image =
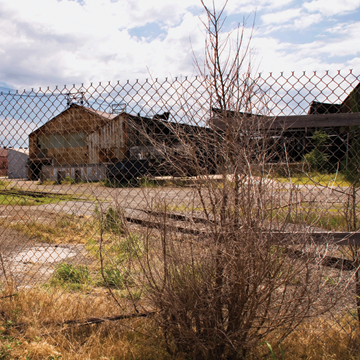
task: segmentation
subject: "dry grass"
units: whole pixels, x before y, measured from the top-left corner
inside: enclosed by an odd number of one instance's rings
[[[153,318],[143,318],[119,321],[87,326],[78,326],[60,325],[65,320],[82,320],[92,317],[103,317],[134,312],[130,297],[125,296],[128,289],[120,291],[114,290],[122,309],[115,304],[106,289],[99,287],[94,283],[82,291],[67,291],[59,287],[38,287],[28,291],[21,291],[16,297],[0,299],[0,342],[0,359],[157,359],[186,359],[180,354],[170,354],[162,332]],[[350,315],[346,315],[339,320],[333,319],[327,321],[320,319],[314,319],[302,325],[282,343],[286,359],[336,359],[353,360],[360,359],[356,354],[356,344],[360,345],[356,323]],[[83,242],[91,236],[98,236],[98,230],[96,223],[84,218],[66,216],[56,220],[57,227],[34,223],[31,228],[26,224],[17,224],[17,230],[27,230],[33,233],[38,232],[38,236],[44,239],[48,236],[54,242]],[[104,251],[106,259],[122,264],[121,254],[127,253],[130,257],[129,245],[142,248],[140,238],[131,237],[126,242],[126,236],[108,231],[104,237]],[[248,359],[271,359],[268,347],[264,343],[248,354]],[[97,258],[98,243],[94,240],[87,243],[89,255]],[[271,338],[264,339],[272,345],[277,359],[281,359],[280,349]],[[14,289],[8,288],[4,290],[3,296],[11,294]],[[136,265],[133,261],[133,274],[139,274],[135,269]],[[15,324],[25,324],[19,327],[14,327]],[[128,264],[128,258],[126,258],[124,264]],[[158,233],[154,230],[151,235]],[[121,269],[123,265],[116,265]]]
[[[119,313],[119,309],[114,303],[105,290],[99,289],[89,294],[78,292],[65,292],[60,288],[50,289],[36,288],[29,291],[23,291],[13,298],[1,298],[0,332],[1,331],[0,359],[127,359],[168,359],[173,358],[167,353],[162,335],[151,318],[132,319],[115,322],[107,322],[97,325],[60,325],[66,320],[84,320],[91,317],[99,317],[112,316]],[[126,313],[128,307],[127,299],[122,299],[123,313]],[[3,296],[12,293],[13,289],[5,289]]]
[[[0,331],[1,332],[0,359],[14,359],[51,360],[60,359],[65,360],[104,359],[186,359],[182,354],[172,354],[168,352],[164,336],[152,318],[144,318],[118,321],[86,326],[72,325],[59,325],[65,320],[83,320],[90,317],[112,316],[119,313],[119,309],[114,303],[105,290],[99,289],[88,294],[81,292],[65,292],[60,288],[50,289],[37,288],[30,291],[22,291],[15,297],[1,299]],[[360,345],[359,337],[360,333],[353,318],[348,314],[336,320],[313,319],[301,326],[283,342],[284,359],[339,360],[356,360],[360,358],[356,351]],[[265,343],[248,355],[248,359],[271,359],[269,350]],[[280,347],[272,343],[271,339],[266,340],[272,344],[276,359],[282,359]],[[3,291],[4,297],[14,290],[8,288]],[[123,298],[124,309],[129,305]]]
[[[350,318],[344,315],[341,319],[312,319],[307,323],[302,324],[296,331],[287,338],[282,344],[285,359],[318,360],[328,359],[335,360],[356,360],[360,359],[359,350],[360,352],[360,331],[354,318]],[[262,358],[270,358],[269,354],[269,350],[265,343],[252,354]],[[281,350],[279,345],[275,345],[273,348],[276,359],[281,359]],[[271,343],[271,338],[268,342]]]
[[[82,320],[92,317],[103,317],[134,312],[130,297],[125,296],[127,290],[120,291],[114,290],[117,299],[122,305],[122,310],[116,305],[106,289],[99,287],[95,283],[91,286],[82,291],[68,291],[60,287],[38,287],[28,291],[21,291],[16,297],[0,299],[0,342],[0,359],[70,359],[186,359],[182,354],[169,354],[165,339],[154,318],[139,318],[86,326],[78,326],[60,325],[65,320]],[[347,314],[339,320],[333,319],[326,321],[319,319],[313,319],[299,328],[283,342],[285,359],[304,359],[318,360],[322,359],[351,360],[360,359],[356,354],[355,344],[360,345],[355,319]],[[114,260],[130,245],[136,245],[135,237],[131,242],[122,242],[126,239],[120,235],[110,237],[104,241],[104,252]],[[265,342],[248,355],[248,359],[272,359]],[[277,359],[281,359],[281,351],[272,338],[264,339],[272,345]],[[74,223],[69,226],[69,231],[75,231],[77,225],[81,234],[81,225]],[[2,297],[13,293],[13,288],[4,288]],[[97,247],[94,243],[95,248],[89,253],[95,257]],[[13,327],[17,324],[25,324],[19,327]]]
[[[317,172],[310,172],[308,177],[305,173],[293,174],[290,179],[287,177],[279,176],[275,176],[274,179],[281,183],[286,183],[290,182],[295,185],[316,185],[320,184],[324,186],[346,187],[351,186],[351,182],[347,180],[346,176],[340,173],[338,174],[334,173],[334,174],[321,173]]]
[[[67,244],[72,243],[79,244],[83,244],[87,243],[89,239],[97,233],[99,229],[99,224],[95,221],[93,217],[62,215],[55,219],[49,218],[49,222],[25,221],[9,222],[3,219],[0,223],[1,226],[15,230],[30,238],[34,237],[39,241],[55,244]]]

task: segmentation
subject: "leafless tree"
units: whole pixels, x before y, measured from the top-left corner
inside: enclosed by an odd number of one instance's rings
[[[297,192],[290,186],[284,195],[279,184],[268,176],[279,145],[269,123],[264,123],[261,117],[252,114],[255,109],[266,108],[266,100],[259,90],[256,79],[251,76],[250,48],[252,33],[246,38],[247,29],[244,23],[235,33],[227,34],[222,32],[225,6],[218,11],[215,6],[208,7],[202,2],[208,19],[204,24],[207,36],[205,46],[205,68],[196,63],[209,99],[208,108],[202,112],[211,114],[206,126],[197,126],[199,120],[185,101],[182,106],[188,120],[181,122],[157,122],[166,128],[170,141],[166,142],[156,134],[148,131],[146,124],[134,121],[131,125],[146,138],[147,144],[165,159],[167,168],[181,175],[194,175],[192,188],[181,193],[181,206],[170,198],[163,198],[154,190],[145,196],[148,202],[148,226],[142,237],[142,247],[136,252],[139,275],[136,281],[145,291],[147,301],[145,307],[150,305],[158,311],[157,319],[168,341],[170,351],[184,352],[197,359],[243,358],[265,338],[283,339],[308,317],[320,314],[336,304],[341,287],[341,271],[336,286],[329,286],[324,279],[323,258],[331,249],[325,238],[317,244],[312,237],[313,227],[302,223],[290,224],[289,220],[297,201]]]

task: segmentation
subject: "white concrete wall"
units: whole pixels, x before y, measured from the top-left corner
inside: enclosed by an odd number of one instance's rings
[[[76,170],[80,172],[82,181],[98,181],[105,180],[106,176],[106,169],[105,165],[101,164],[87,164],[83,165],[75,166],[77,165],[69,166],[60,166],[42,165],[42,172],[41,179],[46,180],[46,179],[54,181],[58,181],[58,175],[59,171],[63,171],[65,176],[65,177],[69,177],[75,180],[75,172]]]

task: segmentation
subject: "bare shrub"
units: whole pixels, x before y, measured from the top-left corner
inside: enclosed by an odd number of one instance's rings
[[[177,190],[176,200],[159,197],[155,187],[149,194],[144,187],[144,199],[148,201],[146,227],[141,237],[142,247],[135,253],[132,267],[138,271],[132,286],[143,289],[143,302],[135,306],[136,312],[141,307],[157,311],[157,320],[167,340],[169,352],[185,353],[197,359],[243,358],[263,340],[269,337],[275,341],[281,341],[308,317],[320,315],[336,304],[344,285],[341,270],[334,272],[331,285],[327,281],[322,264],[325,256],[332,248],[325,237],[315,242],[316,220],[310,225],[301,220],[289,222],[298,201],[297,189],[291,185],[283,191],[281,184],[271,179],[272,168],[268,166],[281,156],[286,164],[286,148],[279,153],[281,133],[272,131],[270,120],[252,113],[266,114],[266,97],[251,74],[250,47],[251,31],[249,41],[245,40],[247,30],[244,24],[236,33],[222,35],[224,6],[218,13],[215,7],[209,8],[203,3],[207,16],[205,27],[207,34],[204,69],[196,62],[209,99],[208,108],[201,107],[195,100],[181,97],[187,91],[178,91],[183,117],[181,121],[171,121],[153,118],[150,125],[139,118],[129,119],[128,125],[145,139],[148,150],[162,159],[168,172],[182,176],[192,175],[192,189],[187,191]],[[150,127],[157,127],[159,131],[152,131]]]
[[[330,286],[324,279],[326,275],[322,262],[324,257],[331,249],[326,240],[322,244],[314,242],[312,234],[315,225],[292,224],[288,221],[297,200],[296,193],[291,186],[285,195],[278,183],[268,178],[267,162],[273,156],[270,150],[274,145],[274,140],[261,129],[255,117],[227,111],[226,116],[230,130],[209,132],[206,137],[200,128],[199,134],[189,133],[187,128],[170,124],[172,130],[184,145],[181,155],[198,175],[187,198],[182,198],[183,210],[177,210],[171,200],[159,198],[153,190],[153,200],[147,196],[150,216],[148,221],[154,223],[155,229],[148,228],[144,235],[144,256],[139,260],[143,275],[138,284],[146,288],[148,301],[159,313],[158,320],[169,342],[169,350],[184,352],[198,359],[243,358],[264,339],[270,336],[277,341],[282,340],[308,317],[322,314],[336,303],[341,293],[341,272],[337,273],[334,286]],[[194,150],[198,145],[211,146],[216,168],[215,176],[204,165],[204,157]],[[168,166],[178,166],[174,157],[167,156]]]

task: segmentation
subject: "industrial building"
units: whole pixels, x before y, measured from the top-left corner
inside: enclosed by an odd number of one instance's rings
[[[169,149],[175,163],[182,164],[182,152],[186,145],[180,138],[195,139],[207,135],[224,131],[234,118],[234,112],[229,111],[225,117],[219,109],[213,109],[213,117],[209,118],[208,127],[193,126],[186,124],[174,123],[169,120],[170,113],[157,114],[150,118],[130,114],[123,111],[118,114],[112,114],[99,111],[77,104],[71,104],[68,108],[53,118],[29,135],[29,152],[28,175],[29,179],[49,179],[60,182],[68,176],[77,181],[95,181],[105,179],[110,165],[123,163],[111,169],[123,168],[125,163],[132,168],[136,161],[147,161],[148,173],[156,175],[173,175],[170,168],[163,165],[164,158],[169,159]],[[286,121],[291,125],[282,127],[281,136],[287,145],[288,159],[292,162],[302,161],[304,157],[312,148],[312,133],[318,128],[317,124],[310,127],[302,125],[292,126],[293,118],[280,116],[277,121]],[[319,114],[359,112],[360,94],[360,83],[341,104],[329,104],[312,101],[307,115],[303,116],[303,121]],[[319,126],[332,137],[332,141],[340,150],[333,154],[334,159],[341,159],[346,151],[342,137],[343,127],[338,125],[334,127],[331,123]],[[194,140],[190,140],[198,157],[200,164],[212,167],[210,159],[214,150],[210,147],[203,148]],[[260,122],[268,121],[268,117],[250,114],[241,114],[245,117],[258,118]],[[191,175],[191,169],[183,158],[184,168],[189,167],[184,173]],[[282,161],[280,156],[273,161]],[[278,149],[277,153],[281,154],[282,150]],[[168,153],[164,153],[164,148]]]
[[[68,176],[78,180],[98,180],[104,178],[104,170],[103,163],[109,161],[121,161],[123,157],[123,152],[117,152],[117,158],[111,157],[107,147],[114,145],[107,141],[104,149],[97,143],[92,142],[89,147],[89,135],[116,118],[117,114],[110,114],[75,104],[71,104],[69,108],[53,118],[29,135],[29,172],[28,177],[31,179],[47,178],[59,181]],[[118,142],[117,147],[120,148],[124,145]],[[97,148],[97,154],[94,153],[94,148]]]
[[[29,135],[29,179],[50,179],[59,182],[69,176],[76,180],[95,181],[104,179],[106,175],[106,169],[109,164],[114,164],[128,160],[140,160],[147,159],[151,161],[150,166],[153,170],[159,160],[160,155],[151,141],[151,136],[156,137],[157,143],[162,142],[175,150],[181,147],[173,131],[179,128],[188,132],[198,128],[184,124],[173,124],[169,127],[169,113],[158,114],[150,118],[129,114],[125,112],[118,114],[111,114],[102,112],[80,105],[72,104],[69,108],[53,118]]]

